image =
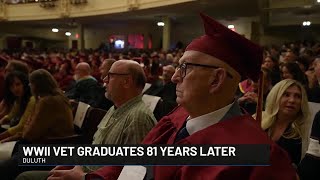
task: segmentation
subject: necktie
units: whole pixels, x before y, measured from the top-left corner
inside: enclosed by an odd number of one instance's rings
[[[184,124],[184,125],[177,134],[175,140],[175,142],[177,142],[189,136],[189,134],[186,127],[186,124],[187,120]]]

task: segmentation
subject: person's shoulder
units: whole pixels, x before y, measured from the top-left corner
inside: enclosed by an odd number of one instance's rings
[[[223,141],[231,143],[250,144],[272,144],[272,140],[268,137],[267,133],[263,131],[260,125],[260,123],[255,120],[250,116],[252,115],[240,115],[238,116],[234,116],[230,118],[224,120],[210,127],[203,133],[207,134],[216,135],[220,135],[223,140]],[[213,141],[217,141],[213,137]],[[211,141],[209,138],[208,141]]]
[[[66,100],[66,98],[62,95],[58,94],[56,95],[50,95],[43,97],[40,98],[39,101],[40,104],[46,104],[50,105],[55,104],[60,104]]]
[[[29,98],[29,102],[34,103],[36,102],[36,98],[33,96],[32,96]]]
[[[76,84],[79,85],[88,84],[97,83],[97,80],[93,78],[88,77],[90,78],[86,78],[79,80],[78,80]]]
[[[153,112],[151,111],[149,107],[147,107],[145,103],[141,100],[142,101],[137,101],[139,102],[135,105],[131,107],[133,107],[130,112],[131,113],[135,115],[136,116],[150,116],[152,115],[153,117]]]

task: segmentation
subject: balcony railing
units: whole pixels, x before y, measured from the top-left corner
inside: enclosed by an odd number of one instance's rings
[[[38,3],[45,3],[43,2],[48,3],[56,1],[59,1],[57,0],[2,0],[7,4],[13,5],[16,4],[23,4]]]
[[[50,4],[54,4],[55,1],[59,1],[57,0],[2,0],[7,4],[26,4],[35,3],[48,4],[46,5],[50,6]],[[68,0],[71,2],[69,3],[75,5],[86,4],[87,2],[87,0]]]

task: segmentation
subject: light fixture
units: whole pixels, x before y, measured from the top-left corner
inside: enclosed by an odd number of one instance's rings
[[[318,3],[320,3],[320,0],[317,0]]]
[[[233,31],[237,31],[235,29],[235,26],[232,24],[231,24],[227,26],[228,28],[229,29]]]
[[[52,28],[52,32],[59,32],[59,29],[55,28]]]
[[[234,29],[235,27],[235,26],[231,24],[229,25],[228,26],[229,29]]]
[[[305,21],[301,24],[304,26],[310,26],[311,24],[311,22],[309,21]]]
[[[163,22],[158,22],[157,25],[160,26],[164,26],[166,24]]]
[[[71,32],[68,31],[66,32],[65,33],[66,36],[71,36]]]

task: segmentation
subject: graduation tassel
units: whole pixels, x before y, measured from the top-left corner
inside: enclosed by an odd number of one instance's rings
[[[264,87],[263,88],[264,81],[263,83],[264,79],[264,73],[261,71],[260,70],[258,89],[258,98],[256,112],[256,119],[261,125],[262,118],[263,102],[263,95]]]

